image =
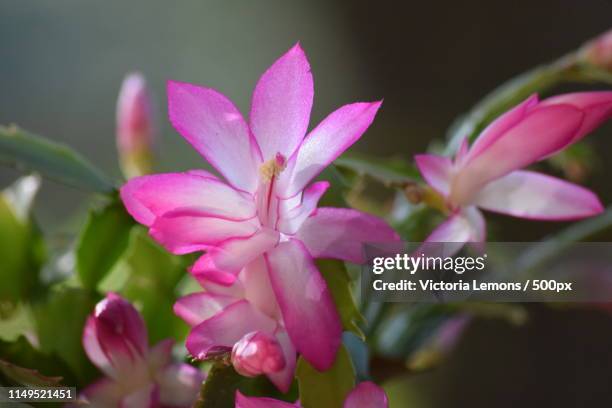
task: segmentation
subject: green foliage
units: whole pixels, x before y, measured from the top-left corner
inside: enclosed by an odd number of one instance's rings
[[[34,320],[31,309],[27,303],[20,303],[12,308],[10,315],[5,314],[4,316],[0,317],[0,340],[9,341],[16,341],[21,335],[31,335],[35,333]]]
[[[139,307],[148,328],[150,342],[153,343],[166,338],[173,337],[177,340],[182,340],[186,334],[188,327],[184,322],[174,315],[172,307],[177,297],[177,285],[184,275],[186,268],[191,261],[191,257],[180,257],[172,255],[152,241],[143,228],[136,227],[131,230],[126,248],[113,271],[100,283],[99,288],[104,292],[113,291],[119,293]]]
[[[404,183],[418,181],[420,178],[418,170],[409,164],[408,157],[404,160],[398,159],[379,158],[357,153],[345,153],[333,163],[342,170],[358,176],[362,176],[366,175],[371,177],[386,185],[400,185]]]
[[[424,343],[440,326],[444,322],[454,313],[450,305],[426,304],[415,304],[408,307],[404,310],[388,317],[380,326],[377,336],[372,340],[377,353],[385,357],[392,358],[399,358],[404,359],[408,357]]]
[[[530,270],[536,269],[564,251],[574,242],[586,241],[600,238],[604,240],[610,239],[609,235],[612,230],[612,206],[606,208],[604,212],[597,217],[590,218],[574,223],[557,233],[548,237],[540,242],[534,243],[526,250],[520,256],[516,261],[517,273],[524,273]]]
[[[34,176],[28,176],[20,179],[0,194],[0,257],[2,264],[0,268],[0,317],[7,317],[16,306],[18,301],[29,298],[39,286],[39,271],[46,257],[45,243],[41,234],[31,216],[30,211],[34,198],[39,187],[39,179]]]
[[[405,203],[411,207],[406,216],[401,220],[395,223],[395,228],[405,242],[419,242],[424,241],[429,234],[443,221],[444,217],[439,211],[430,207],[422,205],[415,206]]]
[[[321,180],[328,181],[331,185],[319,202],[319,206],[340,207],[346,207],[345,194],[348,187],[347,182],[340,172],[333,166],[329,166],[321,172],[317,180]]]
[[[523,324],[527,319],[526,309],[521,304],[476,302],[461,302],[463,303],[433,304],[418,304],[402,305],[402,308],[389,315],[381,324],[377,334],[372,341],[376,353],[387,358],[409,360],[422,350],[437,333],[441,326],[450,319],[459,315],[473,316],[474,318],[495,319],[501,319],[515,325]]]
[[[198,408],[234,408],[234,403],[236,391],[246,378],[236,373],[232,366],[219,362],[213,364],[203,385],[198,400],[193,407]]]
[[[82,285],[88,289],[95,289],[97,285],[110,271],[127,248],[129,235],[133,223],[131,218],[126,212],[121,202],[115,200],[102,209],[94,210],[90,213],[87,221],[78,241],[76,251],[76,262],[78,274]]]
[[[252,396],[264,396],[286,401],[293,402],[297,399],[297,388],[293,387],[287,394],[281,394],[267,378],[263,376],[253,378],[249,378],[239,375],[232,366],[222,361],[216,361],[212,366],[209,372],[206,380],[202,386],[198,399],[193,408],[235,408],[235,396],[237,389],[245,395]]]
[[[34,348],[25,337],[19,337],[16,341],[10,342],[0,341],[0,380],[0,384],[8,384],[22,386],[53,386],[62,383],[66,385],[74,384],[72,375],[69,368],[57,356],[44,354]]]
[[[355,375],[358,381],[357,382],[368,380],[370,380],[370,352],[367,343],[361,338],[350,332],[345,332],[343,335],[343,343],[349,353],[352,362],[355,370]]]
[[[317,260],[316,263],[331,292],[333,299],[342,321],[343,328],[348,331],[352,332],[363,339],[364,335],[358,324],[365,322],[355,303],[351,289],[351,281],[347,269],[342,261],[325,259],[327,260]]]
[[[74,373],[78,380],[77,384],[82,386],[89,383],[97,376],[97,372],[88,359],[82,346],[82,335],[85,322],[87,317],[92,311],[100,296],[88,291],[77,288],[63,287],[56,287],[49,293],[46,299],[34,305],[34,313],[41,352],[55,354],[61,358]]]
[[[30,133],[14,126],[4,127],[0,126],[0,163],[28,171],[35,171],[46,177],[84,190],[105,193],[113,192],[114,187],[111,181],[89,162],[80,155],[68,147]]]
[[[343,345],[339,350],[334,364],[329,370],[322,372],[317,370],[301,357],[299,358],[296,370],[296,377],[298,381],[300,396],[300,402],[303,408],[342,408],[347,395],[351,391],[355,384],[355,378],[354,369],[348,352]]]

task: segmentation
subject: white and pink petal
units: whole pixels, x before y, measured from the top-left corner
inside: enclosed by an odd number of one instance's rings
[[[316,209],[320,199],[330,186],[329,182],[323,181],[312,183],[303,193],[302,199],[298,204],[288,208],[282,204],[286,201],[293,201],[287,200],[279,199],[279,218],[277,224],[277,229],[286,234],[292,235],[296,233],[304,222]]]
[[[583,121],[580,127],[575,134],[570,143],[574,143],[581,139],[604,122],[612,118],[612,91],[597,91],[595,92],[581,92],[564,94],[548,98],[541,103],[541,106],[550,106],[562,104],[567,104],[575,107],[584,112],[585,116]]]
[[[150,233],[152,237],[169,251],[175,254],[184,254],[203,250],[210,246],[217,245],[231,238],[252,236],[260,227],[259,222],[256,217],[238,221],[208,214],[192,209],[172,210],[157,218],[150,228]]]
[[[197,368],[187,364],[176,363],[168,366],[157,373],[156,379],[159,389],[159,402],[164,407],[192,407],[198,396],[202,383],[206,376]]]
[[[273,373],[267,374],[268,379],[282,392],[284,393],[288,392],[294,379],[297,355],[295,348],[285,329],[278,329],[275,336],[282,349],[285,360],[285,367],[280,371]]]
[[[208,279],[218,283],[227,285],[233,283],[241,269],[262,254],[273,247],[279,242],[280,236],[278,232],[267,228],[263,228],[251,236],[246,238],[231,238],[214,247],[209,248],[208,252],[200,258],[192,267],[190,271],[197,279]]]
[[[364,244],[396,244],[400,242],[400,237],[385,221],[377,217],[356,210],[341,208],[319,207],[316,212],[304,221],[296,236],[305,246],[313,258],[330,258],[339,259],[355,263],[364,263],[366,259],[364,248]]]
[[[236,302],[236,298],[230,296],[217,294],[206,292],[196,292],[182,297],[177,300],[173,307],[174,313],[186,322],[189,326],[195,326],[221,312],[226,307]]]
[[[297,44],[266,70],[257,83],[253,95],[250,116],[250,125],[260,148],[264,161],[274,158],[278,152],[285,157],[289,157],[301,142],[307,130],[309,122],[314,93],[313,81],[310,65],[301,46]]]
[[[343,106],[332,113],[326,118],[313,130],[309,133],[288,162],[285,175],[279,180],[282,196],[289,197],[304,189],[306,185],[341,154],[358,140],[374,120],[376,114],[382,103],[382,101],[369,103],[356,103]]]
[[[531,171],[518,170],[488,184],[480,191],[474,200],[474,204],[483,209],[522,218],[545,220],[573,220],[597,215],[603,211],[603,206],[597,196],[591,191],[581,186],[547,175]]]
[[[420,154],[415,156],[415,162],[421,174],[427,183],[436,191],[445,196],[449,194],[450,190],[450,186],[454,168],[452,160],[448,157],[431,154]]]
[[[265,254],[271,281],[281,311],[287,332],[296,349],[316,368],[320,370],[326,370],[332,365],[341,342],[342,327],[338,313],[326,283],[317,268],[311,256],[301,242],[293,239],[280,244]]]
[[[241,193],[217,179],[192,173],[167,173],[161,174],[144,176],[131,179],[120,189],[121,197],[127,210],[138,222],[147,226],[151,226],[157,218],[171,211],[182,209],[192,209],[212,215],[239,220],[250,219],[256,215],[256,209],[252,198],[249,194]]]
[[[186,83],[170,81],[167,86],[168,98],[168,110],[170,121],[176,130],[214,167],[219,171],[231,185],[238,189],[249,192],[253,192],[257,185],[257,171],[262,161],[261,153],[255,140],[241,114],[231,101],[223,95],[212,89]]]
[[[462,168],[457,171],[452,183],[450,199],[452,203],[459,206],[469,204],[478,190],[486,184],[511,172],[529,165],[559,150],[567,144],[581,125],[584,115],[582,111],[569,105],[554,105],[531,110],[520,122],[498,137],[479,154],[468,158]]]
[[[186,346],[191,355],[198,359],[205,359],[211,352],[224,351],[229,351],[237,341],[241,339],[245,334],[255,331],[261,331],[270,334],[274,333],[277,323],[272,319],[256,309],[247,300],[240,300],[226,307],[219,313],[196,326],[192,329],[186,340]]]

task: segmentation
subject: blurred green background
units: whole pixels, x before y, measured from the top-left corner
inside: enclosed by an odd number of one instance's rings
[[[71,146],[118,178],[114,140],[115,102],[121,80],[129,71],[138,70],[146,75],[158,103],[160,133],[160,170],[177,170],[201,167],[201,159],[166,122],[165,81],[171,79],[197,83],[216,88],[233,99],[241,110],[247,113],[253,86],[261,73],[296,41],[300,41],[308,54],[315,77],[315,104],[311,123],[315,124],[337,106],[353,101],[385,98],[383,108],[373,126],[353,149],[383,156],[396,156],[409,160],[436,139],[441,139],[454,118],[503,81],[539,63],[549,61],[579,46],[583,41],[609,28],[612,5],[611,0],[554,0],[503,2],[479,1],[470,2],[274,1],[191,1],[135,0],[131,1],[3,0],[0,4],[0,124],[13,123]],[[609,384],[612,361],[607,345],[612,342],[612,319],[602,312],[552,311],[535,305],[531,322],[519,329],[500,322],[478,322],[472,327],[447,365],[438,370],[390,384],[396,405],[421,407],[610,406]],[[46,231],[71,231],[68,215],[85,208],[86,194],[46,181],[37,204],[37,215]],[[612,152],[612,127],[610,123],[589,140],[600,154],[599,167],[587,181],[608,204],[612,198],[612,187],[607,176],[612,169],[605,152]],[[496,228],[506,240],[533,240],[560,226],[494,217],[498,222]],[[19,173],[0,168],[0,185],[5,186]]]

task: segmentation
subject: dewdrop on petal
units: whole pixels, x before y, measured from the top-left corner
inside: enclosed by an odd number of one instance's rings
[[[154,155],[153,148],[155,141],[155,129],[151,98],[144,77],[139,73],[132,73],[125,78],[122,84],[117,103],[116,124],[116,133],[120,164],[123,173],[126,179],[151,173],[153,164]]]

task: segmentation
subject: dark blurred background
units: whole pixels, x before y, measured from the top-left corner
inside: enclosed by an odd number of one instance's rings
[[[503,81],[539,63],[546,62],[578,47],[583,41],[611,27],[612,0],[571,0],[442,2],[302,1],[214,1],[114,0],[98,1],[60,0],[3,0],[0,4],[0,123],[16,123],[27,129],[73,146],[96,164],[118,177],[114,139],[115,102],[121,80],[129,71],[138,70],[146,74],[158,102],[161,137],[162,170],[177,170],[201,167],[201,160],[168,124],[165,109],[165,80],[172,79],[197,83],[220,89],[247,113],[253,86],[261,72],[298,40],[308,53],[315,78],[314,125],[333,109],[348,102],[385,98],[383,108],[371,129],[353,149],[384,156],[399,156],[409,160],[435,139],[441,139],[452,120]],[[437,371],[390,385],[398,401],[394,406],[442,407],[543,406],[591,407],[610,406],[612,359],[607,346],[612,342],[612,319],[605,315],[577,311],[553,313],[538,307],[530,324],[519,329],[500,324],[479,323],[470,330],[450,364]],[[64,229],[67,215],[84,208],[86,194],[46,182],[36,212],[46,229]],[[591,140],[602,155],[600,169],[587,181],[608,204],[612,198],[612,187],[607,176],[612,170],[606,152],[612,152],[612,126],[606,125]],[[560,225],[495,218],[505,240],[531,240],[557,229]],[[18,173],[1,168],[0,185],[7,185]]]

